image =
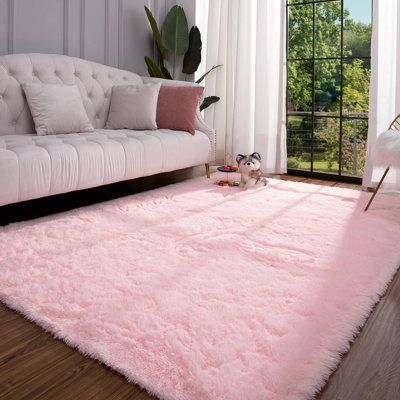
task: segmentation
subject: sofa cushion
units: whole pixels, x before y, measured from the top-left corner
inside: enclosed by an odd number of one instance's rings
[[[184,132],[165,130],[143,131],[99,129],[92,133],[76,133],[60,135],[38,136],[34,134],[0,136],[0,205],[102,185],[110,183],[184,168],[205,163],[210,159],[211,143],[207,136],[201,131],[192,136]]]
[[[195,134],[195,125],[196,115],[200,100],[204,91],[204,87],[198,86],[176,86],[162,85],[159,93],[157,109],[157,127],[164,129],[169,129],[186,131],[192,134]]]
[[[89,120],[83,105],[79,90],[76,85],[47,84],[39,83],[22,84],[35,125],[37,135],[45,135],[62,134],[78,132],[93,132],[94,129]]]
[[[112,92],[110,108],[108,118],[106,125],[106,129],[132,129],[134,130],[157,129],[156,118],[158,97],[161,83],[148,83],[139,85],[118,85],[113,87]]]

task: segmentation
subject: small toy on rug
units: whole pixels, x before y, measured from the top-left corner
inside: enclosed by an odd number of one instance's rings
[[[263,175],[260,168],[261,164],[261,156],[257,151],[249,155],[238,154],[236,158],[238,165],[238,169],[241,175],[241,180],[239,186],[246,189],[262,187],[267,185],[268,181]]]
[[[220,181],[216,181],[215,184],[224,187],[232,187],[239,186],[239,182],[237,182],[233,180],[218,180]]]

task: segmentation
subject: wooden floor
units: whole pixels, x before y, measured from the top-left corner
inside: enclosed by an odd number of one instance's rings
[[[68,400],[87,400],[91,399],[102,400],[122,399],[139,400],[155,399],[136,386],[127,382],[122,376],[95,361],[83,356],[60,341],[54,339],[34,324],[26,320],[22,316],[0,304],[0,400]],[[326,386],[318,396],[317,400],[400,400],[400,272],[392,282],[386,294],[374,310],[359,336],[355,341],[348,354],[344,356],[337,370],[333,373]],[[285,176],[281,178],[333,186],[348,187],[359,190],[359,186],[340,183]]]

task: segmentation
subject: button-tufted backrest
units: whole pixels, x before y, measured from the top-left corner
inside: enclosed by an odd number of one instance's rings
[[[100,64],[68,56],[43,54],[15,54],[11,55],[0,56],[0,135],[35,133],[32,117],[20,84],[35,82],[69,84],[76,84],[80,91],[84,105],[90,120],[95,128],[104,128],[107,119],[112,86],[119,84],[142,84],[142,79],[139,75]]]

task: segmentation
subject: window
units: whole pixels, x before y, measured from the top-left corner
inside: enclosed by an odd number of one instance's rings
[[[328,174],[342,177],[349,180],[359,180],[363,173],[365,157],[368,126],[368,112],[370,69],[371,18],[372,0],[287,0],[288,39],[287,56],[287,120],[288,136],[287,143],[289,172],[318,175]]]

